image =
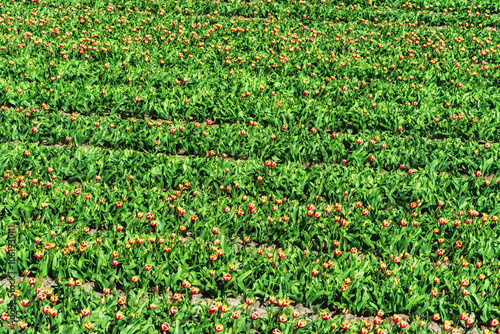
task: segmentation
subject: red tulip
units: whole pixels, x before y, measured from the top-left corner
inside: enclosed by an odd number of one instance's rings
[[[170,327],[169,323],[166,322],[161,325],[161,330],[164,332],[169,331]]]
[[[299,328],[303,328],[305,327],[307,323],[306,324],[306,320],[302,319],[300,319],[299,321],[298,319],[297,326]]]
[[[115,313],[115,319],[117,320],[121,320],[124,316],[122,312],[121,311],[117,311],[119,312]]]

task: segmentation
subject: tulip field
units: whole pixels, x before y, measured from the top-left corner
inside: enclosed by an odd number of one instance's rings
[[[92,334],[171,333],[175,334],[236,333],[289,334],[500,333],[500,1],[491,0],[344,0],[117,0],[6,0],[0,2],[0,232],[0,332]]]

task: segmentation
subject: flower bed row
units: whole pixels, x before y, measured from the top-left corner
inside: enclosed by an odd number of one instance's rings
[[[78,145],[87,144],[114,149],[132,149],[157,153],[176,154],[182,150],[183,154],[202,156],[217,156],[266,160],[271,159],[278,163],[289,162],[318,162],[355,165],[366,164],[373,168],[398,169],[412,173],[414,169],[424,168],[435,161],[437,171],[449,171],[456,175],[462,172],[471,175],[480,170],[481,175],[493,174],[500,175],[500,166],[497,161],[498,153],[498,143],[480,143],[471,140],[463,143],[458,139],[447,138],[443,140],[430,139],[412,136],[403,137],[381,132],[357,134],[339,133],[298,124],[284,124],[279,127],[268,125],[263,126],[251,121],[248,125],[237,123],[213,126],[192,121],[187,122],[142,120],[101,117],[64,116],[53,114],[42,114],[18,111],[4,113],[0,118],[0,122],[10,125],[0,132],[0,137],[3,141],[42,142],[50,144]],[[487,126],[491,128],[491,138],[495,139],[496,125],[493,121]],[[463,129],[464,123],[458,120],[450,129]],[[411,128],[407,131],[416,136],[415,128]],[[494,178],[486,180],[487,184],[498,181]],[[335,126],[334,130],[343,130]],[[400,130],[400,135],[407,132]]]

